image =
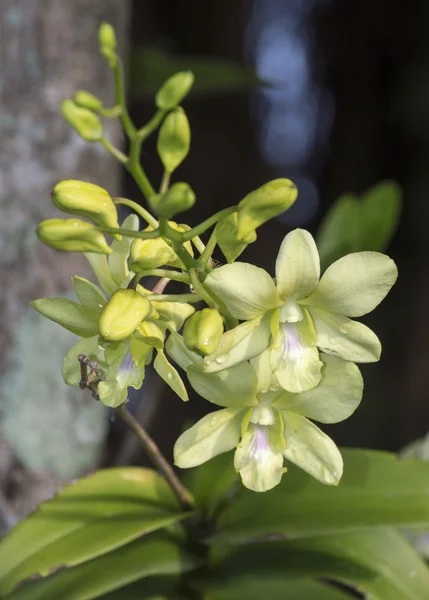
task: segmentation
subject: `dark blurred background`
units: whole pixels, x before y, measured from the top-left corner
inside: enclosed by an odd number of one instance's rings
[[[259,230],[257,243],[249,246],[239,260],[253,262],[272,272],[282,237],[297,225],[315,232],[330,206],[344,191],[359,194],[386,178],[397,181],[404,190],[403,209],[398,231],[387,251],[399,265],[400,278],[383,305],[363,320],[378,333],[383,345],[383,357],[378,365],[364,365],[365,391],[361,408],[346,423],[326,428],[338,444],[395,450],[429,431],[429,316],[429,202],[429,4],[424,0],[363,0],[354,3],[341,0],[154,0],[74,2],[71,8],[58,1],[3,0],[1,9],[1,93],[0,208],[3,218],[0,235],[2,287],[0,306],[4,313],[1,337],[3,435],[0,465],[0,515],[7,526],[69,478],[101,465],[146,461],[127,432],[103,410],[88,408],[90,397],[64,395],[52,362],[39,355],[59,353],[57,330],[40,330],[39,319],[27,311],[27,301],[42,295],[58,295],[68,292],[70,275],[85,266],[40,249],[31,239],[35,222],[53,213],[49,201],[49,187],[61,178],[84,178],[135,200],[141,199],[133,182],[101,152],[69,137],[56,110],[60,99],[81,88],[112,97],[108,69],[97,56],[96,30],[102,19],[116,25],[127,70],[131,115],[140,126],[154,114],[153,92],[173,70],[195,68],[196,89],[184,103],[192,129],[192,151],[175,176],[192,184],[199,202],[185,217],[192,226],[271,179],[287,176],[299,186],[299,199],[289,212]],[[142,391],[132,395],[133,408],[168,455],[185,421],[193,420],[212,408],[203,399],[184,404],[149,375]],[[143,149],[143,166],[157,184],[161,173],[153,137]],[[110,128],[111,140],[121,143],[117,128]],[[26,343],[30,329],[35,342]],[[24,492],[31,500],[22,504]]]

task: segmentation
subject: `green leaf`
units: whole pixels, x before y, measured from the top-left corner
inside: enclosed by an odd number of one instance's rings
[[[344,194],[337,199],[324,218],[319,228],[316,239],[322,263],[325,267],[346,254],[358,251],[385,251],[397,229],[402,205],[402,190],[396,182],[387,180],[379,183],[362,194],[360,198],[352,194]]]
[[[167,359],[163,351],[158,349],[157,355],[154,361],[154,368],[160,376],[173,390],[183,401],[188,401],[189,399],[186,388],[178,372]]]
[[[365,450],[343,449],[344,475],[338,487],[324,486],[289,463],[288,471],[275,489],[265,494],[255,494],[245,490],[233,505],[226,507],[219,517],[215,539],[230,542],[238,542],[264,535],[282,534],[292,538],[377,526],[415,526],[429,524],[429,464],[411,459],[401,461],[394,454]]]
[[[39,509],[13,529],[0,543],[0,595],[10,592],[17,583],[35,574],[46,576],[53,570],[65,566],[74,566],[106,553],[148,533],[177,522],[186,516],[181,510],[175,497],[163,479],[152,470],[137,468],[120,468],[102,470],[67,487],[53,499],[41,505]]]
[[[195,77],[191,95],[198,94],[202,95],[232,92],[252,88],[265,83],[257,77],[251,69],[238,63],[228,60],[188,56],[179,56],[167,53],[154,48],[136,48],[131,55],[131,69],[130,78],[131,92],[133,96],[153,95],[164,82],[169,77],[180,71],[192,71]]]
[[[246,576],[261,581],[275,577],[280,581],[283,577],[284,590],[288,590],[289,580],[325,578],[357,587],[362,592],[371,593],[371,597],[380,600],[425,600],[429,587],[429,570],[417,554],[400,534],[393,530],[385,528],[376,530],[311,538],[289,542],[285,541],[261,542],[242,546],[226,555],[215,574],[220,580],[224,579],[235,582]]]
[[[75,291],[81,303],[85,309],[99,313],[101,313],[106,302],[106,298],[100,289],[95,285],[86,279],[77,275],[72,278]]]
[[[211,517],[217,509],[225,504],[230,498],[233,486],[238,483],[240,479],[234,468],[233,452],[228,452],[217,456],[205,463],[197,467],[185,472],[185,484],[194,496],[196,505],[204,510]]]
[[[77,335],[84,337],[92,337],[98,333],[98,324],[99,316],[96,312],[87,310],[86,308],[75,302],[64,298],[41,298],[30,303],[35,310],[47,318],[59,324],[66,329]]]
[[[208,592],[204,596],[204,600],[260,600],[264,598],[271,600],[346,600],[352,598],[346,593],[334,588],[327,584],[307,579],[293,579],[287,578],[280,573],[274,574],[264,574],[263,580],[258,572],[253,572],[249,572],[226,581],[219,582],[215,585],[211,585]]]
[[[135,582],[100,597],[100,600],[173,600],[173,594],[178,585],[180,580],[177,576],[167,576],[151,576]]]
[[[197,561],[189,555],[175,543],[165,537],[156,534],[140,538],[120,548],[93,560],[68,569],[62,569],[58,572],[44,579],[31,582],[21,587],[7,598],[13,600],[92,600],[140,579],[147,577],[159,575],[174,575],[188,571],[196,567]],[[94,539],[90,538],[90,545]]]

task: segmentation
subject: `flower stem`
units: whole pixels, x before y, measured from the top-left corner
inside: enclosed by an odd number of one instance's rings
[[[134,201],[126,198],[118,197],[114,197],[113,200],[115,204],[119,204],[127,206],[133,210],[150,225],[155,228],[159,227],[158,226],[158,221],[143,207]]]
[[[148,454],[153,463],[163,476],[177,497],[182,509],[186,511],[192,509],[191,495],[181,482],[170,465],[161,452],[159,448],[154,441],[140,424],[128,410],[124,404],[117,408],[117,412],[125,422],[137,436],[141,444]]]
[[[205,248],[201,254],[200,259],[201,260],[208,263],[209,262],[217,243],[217,240],[215,231],[213,231],[209,239]]]
[[[168,269],[150,269],[146,270],[143,270],[137,273],[130,282],[130,286],[135,281],[136,286],[141,278],[149,276],[165,278],[171,280],[189,284],[190,280],[189,276],[185,273],[180,272]]]
[[[203,285],[199,280],[198,273],[195,269],[191,269],[189,272],[190,277],[192,286],[202,299],[206,302],[208,306],[212,308],[217,308],[213,300],[206,290]]]
[[[202,298],[199,294],[193,293],[185,293],[183,294],[151,294],[145,297],[149,300],[153,300],[159,302],[167,302],[190,303],[196,303],[202,300]]]
[[[182,240],[187,241],[198,235],[200,235],[203,233],[213,225],[217,223],[220,219],[229,215],[237,211],[237,206],[231,206],[233,207],[226,208],[213,215],[201,223],[197,226],[187,231],[182,234]]]
[[[153,230],[148,232],[142,231],[138,231],[120,228],[115,228],[103,226],[103,227],[99,226],[95,228],[102,232],[112,234],[119,234],[125,237],[137,238],[142,239],[154,239],[159,237],[160,233],[158,229]]]

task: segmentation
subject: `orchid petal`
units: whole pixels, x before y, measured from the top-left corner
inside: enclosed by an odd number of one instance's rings
[[[251,264],[238,262],[233,264],[226,265],[214,270],[206,277],[204,284],[214,295],[218,297],[232,316],[241,320],[251,320],[261,315],[265,312],[281,305],[282,303],[272,279],[268,273],[262,269]]]
[[[314,240],[310,233],[301,229],[297,229],[287,234],[281,245],[276,263],[276,272],[277,288],[282,298],[285,299],[290,296],[297,298],[301,298],[307,295],[315,289],[319,281],[320,273],[320,261],[318,251]]]
[[[397,279],[397,268],[392,259],[381,253],[368,251],[349,254],[336,261],[326,270],[314,292],[301,303],[303,304],[320,308],[342,315],[352,317],[358,317],[366,314],[373,310],[385,297]]]
[[[174,447],[174,456],[175,464],[181,468],[188,468],[197,466],[222,453],[229,451],[237,445],[240,439],[241,427],[240,428],[243,412],[241,409],[226,408],[207,415],[200,420],[192,427],[184,432],[178,439]]]

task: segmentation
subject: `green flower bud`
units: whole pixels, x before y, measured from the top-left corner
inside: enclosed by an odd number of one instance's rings
[[[253,191],[244,198],[238,205],[238,219],[237,240],[244,241],[258,227],[270,219],[275,217],[288,209],[295,202],[298,193],[295,184],[288,179],[278,179],[270,182]]]
[[[100,47],[105,47],[114,50],[116,49],[117,43],[115,31],[113,26],[106,22],[102,22],[99,28],[98,35]]]
[[[233,263],[240,254],[242,253],[249,243],[253,243],[257,238],[256,232],[252,231],[243,241],[237,241],[237,225],[238,217],[237,212],[235,212],[220,220],[219,220],[215,228],[216,238],[218,244],[221,250],[227,259],[228,263]]]
[[[99,329],[101,336],[110,341],[119,341],[128,338],[137,328],[150,310],[150,302],[136,290],[128,289],[118,289],[112,296],[104,308],[99,320]]]
[[[177,256],[173,249],[161,238],[151,239],[146,240],[136,238],[131,245],[130,260],[130,269],[135,272],[154,268],[174,262],[177,258]]]
[[[107,191],[100,187],[94,184],[77,180],[65,180],[58,183],[53,189],[51,196],[53,204],[63,212],[88,218],[101,227],[106,227],[119,228],[116,207]],[[123,237],[115,233],[115,238],[120,240]]]
[[[183,334],[184,341],[190,350],[194,350],[204,355],[208,355],[214,352],[219,343],[224,330],[222,317],[216,309],[206,308],[197,312],[188,319],[185,324]]]
[[[98,141],[102,138],[103,132],[103,127],[99,118],[92,112],[89,109],[80,107],[71,99],[61,101],[61,111],[65,119],[74,130],[84,139],[88,141]]]
[[[92,94],[84,90],[78,90],[75,94],[73,99],[75,104],[80,107],[88,109],[92,111],[96,111],[101,110],[103,106],[102,101]]]
[[[157,93],[155,97],[156,106],[160,109],[165,110],[169,110],[178,105],[189,92],[194,82],[194,76],[191,71],[177,73],[168,79],[164,83]]]
[[[161,238],[144,240],[136,238],[131,245],[130,258],[130,269],[135,272],[156,268],[163,265],[181,266],[179,260],[173,249]],[[182,232],[186,230],[189,226],[179,225],[173,221],[168,221],[169,225],[177,231]],[[192,243],[188,241],[184,245],[187,250],[193,255]],[[144,231],[151,231],[152,227],[148,226]]]
[[[156,207],[156,211],[159,216],[167,219],[172,217],[178,213],[180,213],[190,209],[194,205],[196,200],[195,195],[191,187],[186,183],[178,182],[173,184],[167,192],[160,197]]]
[[[49,246],[62,251],[81,252],[89,252],[106,254],[110,254],[112,251],[105,239],[103,234],[99,231],[90,223],[77,219],[51,219],[40,222],[36,230],[37,235],[42,242]]]
[[[183,161],[186,157],[189,151],[191,134],[188,120],[184,111],[180,106],[168,114],[161,127],[158,135],[157,148],[160,157],[165,169],[168,173],[172,173]]]

